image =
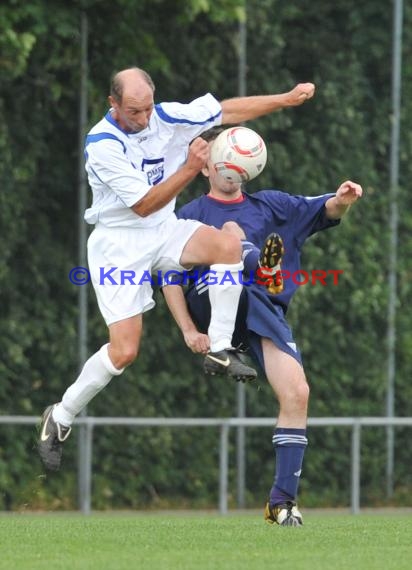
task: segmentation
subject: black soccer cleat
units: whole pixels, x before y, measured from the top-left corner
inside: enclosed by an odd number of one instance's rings
[[[266,504],[264,516],[265,520],[268,524],[273,524],[275,523],[281,526],[289,526],[298,527],[303,525],[302,516],[295,503],[291,501],[271,507],[269,502]]]
[[[216,352],[210,352],[205,356],[204,363],[204,373],[210,375],[225,375],[242,382],[252,381],[257,378],[257,374],[255,370],[243,362],[235,349],[231,348]]]
[[[71,433],[71,427],[67,427],[54,421],[52,416],[52,412],[56,404],[47,407],[43,414],[40,426],[40,436],[38,442],[38,451],[45,468],[52,471],[58,471],[60,467],[62,454],[62,448],[63,444]]]
[[[269,292],[273,294],[280,293],[283,289],[283,280],[280,274],[282,258],[284,254],[284,247],[282,238],[276,233],[270,233],[267,237],[261,250],[258,263],[265,277],[267,276],[267,281],[266,286]]]

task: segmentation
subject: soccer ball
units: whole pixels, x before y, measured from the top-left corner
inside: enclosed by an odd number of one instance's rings
[[[212,143],[210,157],[215,170],[222,176],[229,181],[236,183],[248,182],[258,176],[263,170],[266,164],[267,158],[267,150],[264,142],[260,135],[251,129],[241,126],[229,128],[220,133]]]

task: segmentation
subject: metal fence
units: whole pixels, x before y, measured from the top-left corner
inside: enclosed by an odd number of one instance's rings
[[[77,417],[74,424],[82,426],[83,430],[85,452],[83,457],[84,465],[80,472],[78,484],[80,491],[80,508],[83,513],[88,515],[91,511],[92,493],[92,472],[93,434],[94,428],[101,426],[158,427],[220,427],[219,464],[219,502],[218,507],[220,514],[225,515],[228,511],[229,432],[231,428],[245,427],[273,427],[275,423],[274,418],[144,418],[122,417]],[[388,427],[403,426],[412,426],[412,417],[396,417],[392,418],[382,417],[344,417],[338,418],[325,417],[321,418],[309,418],[307,426],[316,427],[350,427],[352,431],[351,452],[351,485],[350,499],[351,513],[360,514],[361,440],[361,428],[368,426]],[[38,424],[39,418],[35,416],[0,416],[0,424],[18,425],[27,424]]]

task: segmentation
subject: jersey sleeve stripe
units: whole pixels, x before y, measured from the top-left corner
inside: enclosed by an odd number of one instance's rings
[[[206,119],[201,121],[191,121],[187,119],[173,117],[167,113],[162,107],[159,103],[156,107],[156,111],[160,119],[167,123],[176,124],[202,125],[213,122],[223,113],[220,110],[216,115],[210,116]]]
[[[101,133],[95,134],[91,134],[87,135],[85,143],[85,149],[91,143],[99,142],[100,140],[109,139],[115,140],[121,144],[123,148],[123,151],[126,155],[126,147],[123,141],[122,141],[117,137],[111,133],[103,132]]]

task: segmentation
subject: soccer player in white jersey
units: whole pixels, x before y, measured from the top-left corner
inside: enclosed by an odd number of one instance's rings
[[[242,268],[240,239],[193,220],[178,220],[174,214],[175,198],[206,164],[209,152],[208,143],[198,136],[214,125],[241,123],[286,107],[299,105],[314,95],[314,85],[310,83],[299,84],[289,92],[283,94],[233,98],[219,102],[209,93],[187,104],[175,103],[154,104],[154,85],[149,75],[140,68],[129,68],[116,73],[111,80],[110,108],[105,117],[92,128],[86,139],[85,152],[88,177],[93,194],[93,203],[85,214],[86,221],[96,226],[88,241],[88,258],[91,277],[100,310],[109,330],[109,341],[87,360],[77,379],[64,393],[61,402],[48,406],[43,414],[38,449],[46,469],[59,470],[63,444],[69,436],[74,419],[93,397],[135,360],[138,353],[142,332],[142,314],[154,306],[151,283],[144,276],[156,271],[181,270],[200,264],[206,264],[223,277],[227,271],[235,277]],[[210,352],[205,356],[204,372],[223,374],[242,381],[253,379],[257,372],[241,361],[231,346],[235,320],[242,286],[228,283],[210,290],[212,314],[209,330]]]

